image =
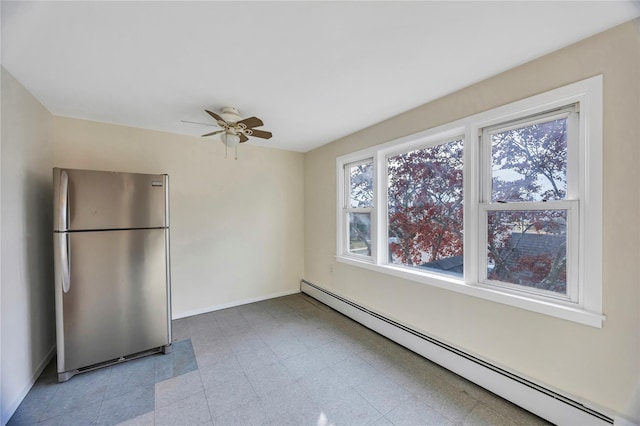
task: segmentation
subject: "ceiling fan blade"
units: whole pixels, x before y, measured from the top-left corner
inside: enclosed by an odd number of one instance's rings
[[[244,143],[244,142],[248,141],[248,137],[241,133],[238,134],[238,135],[240,138],[240,143]]]
[[[251,129],[251,136],[253,136],[265,139],[269,139],[272,137],[272,133],[267,131],[259,130],[255,129]]]
[[[244,124],[247,128],[252,129],[250,128],[258,127],[264,125],[264,124],[261,119],[260,119],[256,117],[250,117],[244,119],[237,122],[237,124]]]
[[[228,123],[224,120],[224,119],[217,114],[211,111],[207,110],[204,111],[206,112],[211,116],[218,122]]]
[[[209,126],[217,126],[217,124],[205,123],[191,121],[185,120],[180,120],[180,122],[184,123],[193,124]]]
[[[225,130],[218,130],[220,131],[216,131],[202,135],[201,137],[205,137],[210,136],[221,133],[225,132]]]

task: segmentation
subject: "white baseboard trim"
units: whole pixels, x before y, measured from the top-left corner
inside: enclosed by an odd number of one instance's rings
[[[238,306],[261,301],[290,295],[300,293],[299,289],[265,295],[247,299],[207,307],[173,314],[171,319],[174,320],[202,314]]]
[[[39,377],[56,354],[56,347],[55,343],[36,370],[32,375],[31,379],[25,386],[16,399],[7,407],[3,407],[3,411],[1,415],[1,424],[6,425],[12,416],[13,416],[20,405]]]
[[[634,424],[618,416],[612,417],[588,406],[490,363],[399,323],[354,302],[305,280],[301,280],[301,291],[369,328],[428,359],[531,412],[553,423],[560,425],[619,425]]]

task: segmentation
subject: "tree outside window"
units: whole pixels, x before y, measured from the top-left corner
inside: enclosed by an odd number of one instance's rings
[[[389,259],[390,263],[427,269],[462,276],[463,234],[463,139],[453,141],[387,157],[388,185],[388,221]]]

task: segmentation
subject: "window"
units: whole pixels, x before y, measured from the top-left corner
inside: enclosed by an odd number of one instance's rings
[[[387,156],[387,214],[389,263],[413,267],[440,273],[446,273],[461,277],[463,272],[463,142],[461,138],[453,141],[441,142],[434,145],[393,155]]]
[[[483,190],[480,208],[482,237],[480,241],[482,254],[480,282],[486,284],[574,302],[578,302],[577,277],[569,267],[577,262],[574,250],[578,245],[578,216],[579,204],[576,178],[577,174],[578,123],[579,117],[574,105],[559,110],[545,113],[524,119],[488,127],[482,130],[481,150],[485,154],[482,163]]]
[[[345,165],[345,194],[344,203],[345,223],[347,226],[347,237],[345,249],[345,253],[370,258],[372,255],[372,230],[371,226],[374,204],[373,179],[373,161],[370,159],[364,161]]]
[[[602,77],[598,76],[441,126],[337,158],[338,210],[337,259],[342,262],[438,287],[597,327],[602,325],[602,95]]]

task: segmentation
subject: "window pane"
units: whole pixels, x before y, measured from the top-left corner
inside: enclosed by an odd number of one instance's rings
[[[491,135],[492,153],[492,201],[529,201],[558,200],[565,199],[567,188],[567,119],[563,118],[518,128]]]
[[[357,165],[348,165],[347,170],[349,178],[349,208],[364,208],[373,207],[373,163],[371,162]]]
[[[487,275],[489,279],[560,293],[566,295],[566,282],[567,210],[543,210],[541,211],[488,211],[488,268]]]
[[[349,219],[349,252],[355,254],[371,256],[371,213],[348,213]]]
[[[457,140],[452,142],[396,155],[387,159],[388,173],[388,188],[389,262],[392,263],[462,276],[463,236],[463,183],[462,179],[463,165],[463,140]]]

